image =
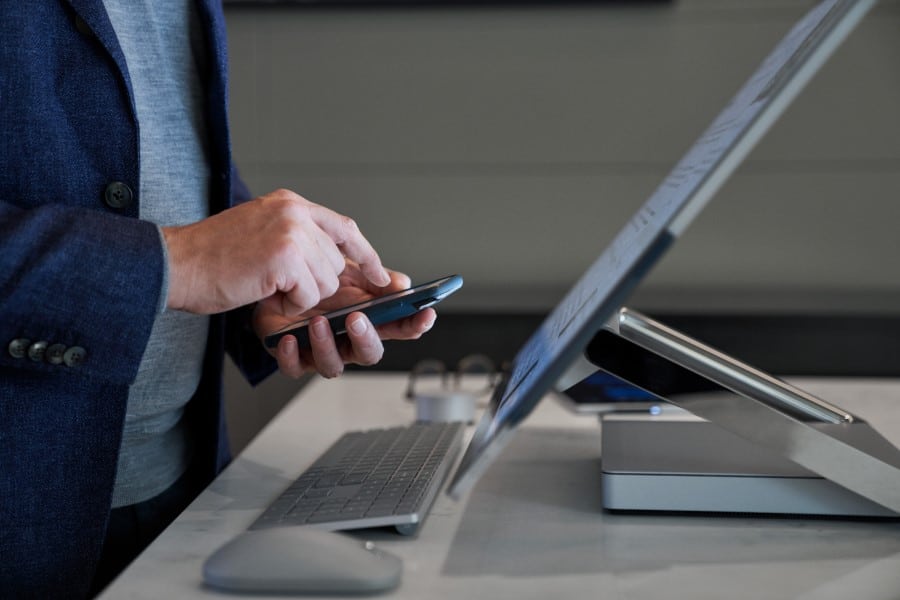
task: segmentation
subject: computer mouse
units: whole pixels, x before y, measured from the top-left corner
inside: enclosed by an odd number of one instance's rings
[[[267,529],[246,531],[223,546],[208,558],[203,567],[203,577],[206,584],[211,587],[232,592],[295,594],[370,594],[390,590],[399,585],[403,563],[397,557],[375,548],[373,544],[342,534],[309,527],[275,527]]]

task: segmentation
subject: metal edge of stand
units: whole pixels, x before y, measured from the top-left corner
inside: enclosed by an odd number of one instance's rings
[[[734,392],[726,398],[697,394],[666,399],[674,404],[747,440],[762,445],[844,487],[900,514],[900,450],[868,425],[847,412],[664,325],[624,307],[607,323],[607,329],[635,344]],[[796,412],[799,401],[804,414],[817,417],[812,421],[804,421],[778,409],[778,405]],[[585,375],[589,367],[586,360],[568,372],[569,379]],[[860,432],[873,443],[859,444]]]
[[[798,416],[802,420],[812,420],[835,424],[854,422],[860,420],[849,412],[748,364],[704,344],[682,333],[629,308],[621,308],[617,316],[618,331],[619,335],[714,381],[732,391],[768,404],[781,411]]]

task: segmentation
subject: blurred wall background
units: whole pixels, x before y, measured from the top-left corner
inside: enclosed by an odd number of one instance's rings
[[[540,314],[552,306],[650,193],[792,24],[815,3],[805,0],[678,0],[670,2],[556,3],[317,7],[286,4],[228,4],[227,14],[231,53],[231,114],[235,157],[246,181],[257,194],[283,186],[355,218],[387,263],[422,281],[455,272],[465,276],[465,288],[441,307],[444,314]],[[845,43],[641,287],[632,304],[649,311],[900,314],[900,201],[900,1],[883,0]],[[277,378],[252,391],[231,371],[228,384],[235,443],[241,446],[297,386]]]

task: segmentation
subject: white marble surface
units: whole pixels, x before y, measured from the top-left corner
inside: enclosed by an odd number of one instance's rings
[[[603,599],[712,598],[900,599],[900,522],[729,517],[723,518],[609,514],[601,512],[599,489],[599,432],[595,418],[570,415],[555,402],[545,399],[514,438],[512,444],[467,497],[458,503],[441,494],[417,537],[409,538],[378,532],[366,536],[404,560],[403,583],[389,596],[399,598],[598,598]],[[306,387],[193,504],[147,550],[104,594],[103,598],[153,598],[229,597],[202,586],[201,567],[206,557],[245,528],[341,431],[410,422],[415,408],[403,398],[405,376],[386,374],[351,374],[332,381],[318,380]],[[813,392],[858,413],[897,444],[900,440],[900,381],[793,380]]]

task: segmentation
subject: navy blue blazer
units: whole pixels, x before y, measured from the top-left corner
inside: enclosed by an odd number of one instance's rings
[[[31,0],[27,2],[0,2],[0,127],[0,459],[0,597],[80,597],[86,594],[105,533],[129,385],[133,382],[153,323],[164,270],[163,248],[154,225],[138,220],[138,132],[128,68],[100,0]],[[228,460],[221,402],[221,372],[225,347],[253,383],[274,370],[274,364],[250,329],[246,308],[213,317],[202,383],[187,411],[202,439],[202,466],[210,479]],[[249,196],[232,168],[227,123],[225,26],[220,2],[197,0],[207,37],[210,68],[204,79],[212,169],[211,211],[218,212]]]

